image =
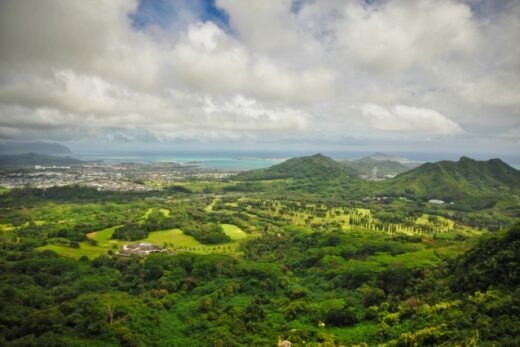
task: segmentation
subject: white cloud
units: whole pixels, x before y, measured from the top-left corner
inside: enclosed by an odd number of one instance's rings
[[[465,4],[449,0],[394,0],[371,6],[350,2],[346,7],[344,13],[344,19],[338,23],[338,41],[344,47],[347,57],[351,57],[370,68],[374,68],[382,70],[398,70],[421,64],[429,63],[435,59],[445,57],[453,53],[464,53],[471,52],[475,45],[476,35],[476,29],[472,20],[472,14],[470,8]]]
[[[513,81],[508,81],[509,78],[504,79],[488,78],[485,77],[479,80],[463,82],[458,87],[458,91],[462,97],[470,102],[477,104],[502,107],[520,107],[520,87],[517,80]]]
[[[305,129],[308,125],[307,120],[311,115],[296,109],[284,107],[268,107],[260,103],[256,100],[246,98],[238,94],[237,96],[228,101],[217,103],[209,99],[205,100],[206,106],[203,108],[206,115],[209,119],[216,118],[220,121],[227,120],[226,125],[226,129],[243,129],[261,131],[269,130],[282,131],[288,131],[290,132]]]
[[[369,121],[372,127],[379,130],[391,132],[404,132],[412,134],[420,133],[433,134],[451,135],[463,133],[462,129],[458,124],[434,110],[430,109],[412,107],[403,105],[397,105],[389,109],[373,104],[365,104],[361,109],[363,114]]]
[[[299,49],[302,43],[298,39],[298,27],[294,17],[291,13],[291,0],[265,0],[261,1],[249,0],[217,0],[217,5],[225,10],[230,14],[230,19],[231,23],[238,31],[242,39],[253,48],[262,51],[276,51],[290,49]]]
[[[163,63],[161,53],[163,48],[143,33],[137,32],[131,28],[128,15],[137,9],[138,0],[122,0],[106,1],[98,0],[77,2],[71,1],[49,0],[44,2],[36,0],[18,1],[7,0],[0,3],[0,71],[12,73],[26,72],[30,74],[46,75],[54,69],[67,69],[78,70],[82,73],[101,75],[105,78],[114,78],[133,87],[149,87],[156,83],[159,76],[159,69]]]
[[[279,63],[265,56],[257,55],[250,52],[247,47],[230,37],[214,24],[210,22],[197,23],[189,27],[185,35],[175,47],[172,54],[173,66],[176,75],[181,78],[184,84],[198,90],[204,90],[219,93],[242,93],[254,96],[289,101],[313,101],[325,99],[332,95],[334,80],[334,75],[327,69],[319,67],[294,71],[289,67]]]
[[[182,0],[171,0],[178,10],[168,26],[154,24],[137,30],[128,16],[138,9],[138,0],[89,1],[39,0],[0,0],[0,138],[37,138],[56,139],[105,137],[115,141],[184,139],[188,141],[215,141],[221,139],[304,141],[311,143],[341,143],[345,137],[372,138],[405,143],[403,133],[436,134],[459,134],[464,129],[464,137],[451,136],[450,141],[468,141],[484,134],[507,141],[514,136],[503,137],[504,129],[518,127],[520,93],[517,83],[520,73],[520,50],[516,49],[520,28],[520,2],[512,1],[503,6],[472,9],[479,0],[470,3],[451,0],[387,0],[371,2],[352,0],[289,1],[217,0],[216,4],[229,14],[230,29],[209,21],[202,22],[198,12],[204,7]],[[388,108],[376,105],[402,105]]]

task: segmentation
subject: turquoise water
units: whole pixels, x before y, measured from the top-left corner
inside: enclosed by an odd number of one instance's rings
[[[210,169],[231,170],[238,171],[265,168],[279,163],[293,157],[315,154],[311,152],[238,152],[202,152],[154,153],[85,153],[76,155],[77,158],[84,160],[98,160],[109,163],[122,163],[126,162],[141,163],[174,162],[185,165],[196,165],[202,168]],[[457,160],[463,154],[443,153],[427,153],[398,152],[390,154],[399,156],[413,160],[425,162],[434,162],[440,160]],[[349,159],[360,158],[371,153],[365,152],[324,152],[324,154],[336,159]],[[504,156],[501,158],[519,170],[520,156]],[[479,160],[501,157],[500,155],[464,154],[472,158]]]
[[[193,155],[79,155],[78,159],[93,161],[93,160],[111,163],[124,163],[128,162],[137,163],[145,163],[174,162],[183,165],[194,165],[208,169],[235,170],[247,170],[265,168],[280,163],[288,158],[261,157],[231,156],[219,155],[221,156]]]

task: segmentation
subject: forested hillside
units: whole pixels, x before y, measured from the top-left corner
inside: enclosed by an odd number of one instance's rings
[[[357,175],[356,171],[351,168],[345,166],[329,157],[320,154],[316,154],[311,156],[292,158],[280,164],[272,166],[266,169],[253,170],[236,175],[235,179],[247,181],[252,180],[259,180],[282,179],[290,178],[297,179],[346,179]]]
[[[430,244],[420,237],[374,235],[364,232],[301,233],[285,231],[281,237],[267,234],[245,244],[243,259],[221,254],[209,255],[184,254],[150,256],[145,259],[119,259],[104,255],[89,261],[86,257],[77,260],[60,257],[49,251],[40,253],[30,252],[31,244],[2,242],[1,265],[1,343],[7,346],[107,346],[111,345],[158,346],[274,346],[279,338],[287,338],[296,345],[325,346],[384,343],[390,346],[441,345],[518,345],[519,327],[518,250],[520,227],[516,226],[510,230],[481,241],[458,257],[453,252],[463,244],[445,242]]]
[[[190,178],[147,192],[105,192],[81,186],[4,189],[0,196],[0,346],[276,346],[278,340],[289,340],[295,346],[324,347],[368,345],[399,346],[515,346],[520,344],[519,235],[517,193],[517,171],[500,161],[479,162],[464,158],[457,162],[443,162],[424,165],[395,178],[376,182],[351,176],[340,163],[321,155],[293,159],[268,169],[243,173],[229,178],[202,181]],[[464,199],[481,199],[491,195],[496,201],[488,207],[461,208]],[[453,204],[432,204],[426,199],[447,197],[438,194],[451,191],[458,195]]]

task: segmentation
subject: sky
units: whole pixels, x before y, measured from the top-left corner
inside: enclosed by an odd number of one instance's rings
[[[456,0],[191,0],[0,0],[0,142],[38,140],[58,142],[78,148],[267,149],[358,151],[369,150],[387,151],[514,154],[520,150],[520,1]]]

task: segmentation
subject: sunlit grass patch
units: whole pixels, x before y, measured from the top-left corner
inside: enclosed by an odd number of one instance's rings
[[[433,223],[429,219],[436,220],[436,222],[441,224],[446,225],[447,229],[450,230],[454,228],[455,222],[451,220],[441,216],[436,216],[427,214],[423,214],[422,216],[416,219],[415,223],[424,225]]]
[[[87,256],[89,259],[93,259],[99,256],[106,254],[108,248],[90,245],[84,242],[80,243],[80,248],[74,248],[65,246],[49,244],[35,249],[39,251],[49,250],[53,251],[62,256],[73,258],[77,259],[83,256]]]
[[[221,225],[223,229],[225,234],[229,236],[234,241],[243,239],[250,236],[237,226],[229,224],[223,224]]]
[[[205,211],[210,212],[212,212],[215,205],[220,199],[218,198],[214,198],[208,206],[206,206]]]
[[[147,242],[155,244],[161,246],[165,243],[173,244],[173,248],[190,247],[194,247],[202,244],[193,237],[189,235],[184,234],[183,230],[177,229],[170,229],[172,230],[167,230],[150,232],[147,238],[138,242]]]
[[[112,236],[117,226],[114,226],[109,228],[94,232],[87,234],[87,237],[91,239],[95,240],[98,242],[98,246],[104,247],[108,247],[111,245],[116,244],[120,245],[124,243],[123,241],[115,240],[111,239]]]
[[[9,224],[0,224],[0,232],[6,232],[14,230],[14,229],[13,225]]]

